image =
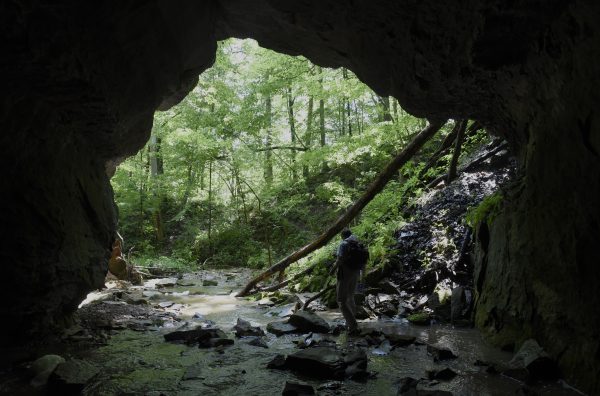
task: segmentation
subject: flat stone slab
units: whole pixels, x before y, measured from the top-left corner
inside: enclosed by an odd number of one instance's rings
[[[285,321],[279,321],[275,322],[272,322],[267,325],[267,331],[277,336],[281,336],[287,334],[291,334],[300,332],[298,328],[290,324]]]
[[[100,371],[97,367],[83,360],[73,359],[60,364],[56,368],[49,378],[48,384],[49,394],[62,394],[66,395],[73,394],[79,394],[83,390],[87,383],[91,381]]]
[[[300,310],[291,315],[289,319],[289,323],[294,326],[298,328],[302,332],[306,332],[327,333],[330,331],[330,327],[328,323],[322,318],[314,313],[307,311]]]
[[[366,354],[363,350],[357,349],[348,353],[344,353],[332,347],[316,347],[301,350],[286,357],[284,368],[295,371],[303,375],[315,378],[328,379],[343,379],[347,377],[355,379],[363,379],[368,376],[367,367],[367,358]]]

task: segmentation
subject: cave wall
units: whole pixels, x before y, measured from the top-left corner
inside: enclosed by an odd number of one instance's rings
[[[508,139],[519,160],[519,182],[507,193],[503,214],[492,224],[477,269],[479,292],[476,322],[499,343],[518,343],[525,334],[535,336],[560,362],[567,376],[585,389],[598,390],[599,348],[593,340],[600,316],[594,308],[598,299],[597,280],[600,192],[600,125],[594,111],[600,103],[596,60],[600,59],[599,5],[592,1],[522,0],[513,2],[472,0],[461,2],[418,1],[248,0],[158,0],[87,3],[75,1],[12,0],[0,3],[0,29],[3,45],[0,67],[6,86],[0,106],[3,154],[0,164],[7,175],[3,182],[4,244],[1,249],[3,272],[10,286],[0,290],[3,315],[20,323],[13,335],[26,338],[65,320],[86,292],[100,286],[116,224],[112,193],[105,169],[138,150],[148,138],[153,112],[177,104],[194,85],[199,74],[213,63],[217,39],[236,37],[257,39],[261,45],[288,54],[303,54],[321,66],[347,66],[381,95],[393,95],[414,115],[432,118],[467,117],[481,121],[495,133]]]

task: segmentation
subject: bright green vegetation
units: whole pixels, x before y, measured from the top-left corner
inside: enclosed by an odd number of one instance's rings
[[[285,56],[261,48],[253,41],[228,40],[219,45],[215,66],[201,75],[196,88],[178,105],[167,111],[156,114],[150,141],[139,153],[123,162],[112,180],[119,209],[120,231],[125,240],[125,252],[131,251],[130,257],[137,265],[158,265],[180,269],[204,267],[243,266],[263,268],[312,240],[361,194],[378,173],[426,123],[402,110],[395,99],[378,96],[346,69],[323,69],[300,57]],[[371,266],[384,264],[393,233],[404,221],[399,207],[419,195],[424,186],[417,176],[425,161],[452,127],[451,122],[425,148],[421,156],[405,166],[395,180],[371,202],[352,226],[354,232],[370,244]],[[337,240],[300,262],[331,262]],[[449,161],[447,155],[426,176],[442,174]],[[325,268],[315,269],[314,288],[325,278]]]
[[[474,227],[485,220],[489,225],[494,219],[500,213],[503,199],[503,197],[500,191],[498,191],[484,198],[478,206],[469,209],[466,216],[466,221],[469,226]]]
[[[412,314],[407,317],[407,320],[411,322],[412,323],[422,325],[426,325],[430,323],[430,316],[428,313],[424,312],[420,312],[418,313]]]

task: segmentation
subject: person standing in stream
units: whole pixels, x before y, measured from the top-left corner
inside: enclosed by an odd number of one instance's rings
[[[342,241],[337,250],[337,258],[330,270],[331,275],[337,268],[337,299],[342,315],[345,317],[348,334],[353,335],[358,333],[358,325],[355,316],[356,309],[354,296],[358,281],[364,269],[369,257],[369,252],[365,245],[348,229],[344,229],[341,233]]]

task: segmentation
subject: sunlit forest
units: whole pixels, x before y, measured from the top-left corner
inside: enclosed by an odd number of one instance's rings
[[[301,57],[291,57],[260,48],[255,41],[231,39],[220,43],[214,67],[202,74],[196,87],[180,104],[165,112],[157,112],[149,142],[140,152],[120,165],[112,181],[119,210],[119,230],[125,241],[125,250],[136,265],[190,268],[240,267],[262,268],[310,241],[358,197],[379,172],[425,125],[425,121],[407,114],[393,97],[380,97],[348,70],[322,68]],[[388,246],[393,243],[393,234],[405,220],[399,208],[418,197],[426,183],[446,171],[452,154],[450,150],[425,169],[428,159],[453,126],[450,122],[420,155],[403,167],[401,171],[352,223],[354,231],[368,242],[371,251],[370,266],[385,265]],[[467,153],[487,138],[481,132],[468,136],[463,153]],[[304,261],[328,261],[334,248],[333,244]]]

